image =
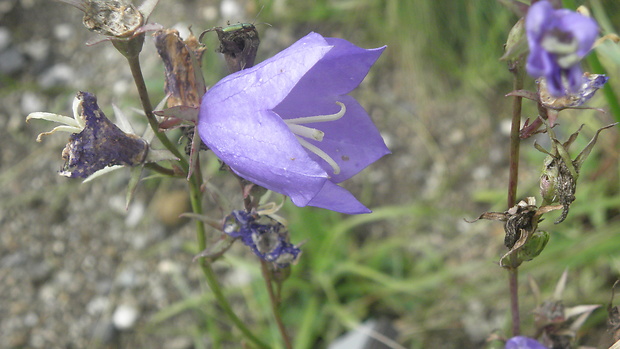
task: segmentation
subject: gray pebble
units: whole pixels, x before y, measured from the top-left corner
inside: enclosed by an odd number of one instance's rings
[[[0,53],[0,73],[5,74],[11,74],[15,73],[19,71],[24,67],[25,63],[24,57],[20,52],[15,49],[8,49]]]
[[[39,85],[44,88],[51,88],[60,85],[69,85],[71,81],[75,80],[75,73],[73,69],[69,66],[61,63],[53,66],[41,74],[38,80]]]
[[[139,312],[138,309],[130,305],[125,304],[121,304],[116,308],[114,312],[112,321],[116,329],[122,330],[126,330],[132,328],[135,324],[139,316]]]

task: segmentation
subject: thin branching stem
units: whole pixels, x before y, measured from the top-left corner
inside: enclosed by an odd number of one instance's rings
[[[141,69],[139,58],[138,56],[134,57],[127,57],[131,72],[138,91],[140,100],[149,124],[155,135],[164,146],[167,149],[173,153],[179,160],[183,169],[187,172],[188,166],[188,162],[178,149],[167,137],[164,133],[160,131],[158,122],[153,112],[153,108],[148,93]]]
[[[520,136],[520,132],[522,105],[522,98],[517,96],[513,98],[509,158],[509,175],[507,199],[507,208],[513,207],[517,201],[518,174],[519,170]],[[511,303],[512,327],[513,336],[520,335],[520,318],[518,292],[518,268],[517,253],[510,256],[511,267],[508,268],[508,274]],[[523,65],[519,63],[515,63],[510,69],[514,76],[513,86],[513,90],[521,90],[524,84],[523,77]]]
[[[186,173],[189,169],[189,164],[186,158],[178,149],[167,137],[164,133],[159,131],[159,126],[153,110],[141,69],[138,55],[137,57],[127,57],[128,61],[140,98],[144,111],[150,126],[161,143],[170,151],[179,158],[179,163],[181,167]],[[201,260],[201,268],[208,284],[214,295],[219,305],[235,325],[242,333],[248,341],[258,348],[268,349],[270,347],[264,343],[249,330],[238,316],[234,313],[221,288],[209,260],[205,258]],[[193,213],[198,214],[202,214],[202,197],[201,193],[202,179],[200,171],[195,170],[189,180],[189,195]],[[196,222],[197,242],[199,251],[206,249],[206,232],[204,222],[197,220]],[[194,164],[197,169],[199,169],[199,161]]]
[[[261,268],[263,277],[265,281],[270,300],[272,312],[277,324],[280,333],[285,345],[286,349],[293,349],[292,343],[288,335],[280,314],[279,308],[280,300],[274,291],[273,283],[272,278],[272,273],[270,272],[268,264],[265,261],[261,260]]]
[[[270,347],[265,344],[252,333],[238,316],[233,311],[220,286],[209,259],[205,258],[201,260],[201,268],[208,284],[216,299],[218,304],[236,326],[243,334],[247,340],[257,347],[266,349]],[[193,213],[202,214],[201,186],[202,178],[199,171],[194,171],[189,180],[190,199]],[[196,227],[198,247],[199,252],[206,249],[206,232],[204,222],[200,220],[196,220]],[[195,164],[198,169],[199,166],[198,160]]]

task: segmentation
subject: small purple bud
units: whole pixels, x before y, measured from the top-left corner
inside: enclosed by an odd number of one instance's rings
[[[546,347],[536,340],[528,337],[522,336],[517,336],[511,338],[506,342],[505,349],[549,349]]]

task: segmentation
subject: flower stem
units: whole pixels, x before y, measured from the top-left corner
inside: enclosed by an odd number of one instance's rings
[[[127,58],[140,98],[146,116],[150,126],[161,143],[170,151],[179,158],[179,163],[181,167],[186,173],[189,169],[189,164],[186,158],[168,138],[165,134],[159,131],[159,126],[155,116],[142,73],[138,56]],[[212,268],[209,260],[205,258],[201,262],[201,268],[208,284],[214,295],[217,300],[218,304],[236,326],[253,345],[259,348],[268,349],[269,347],[257,338],[245,325],[233,311],[222,290],[219,285],[217,278]],[[197,214],[202,214],[202,194],[201,190],[202,182],[202,177],[200,171],[196,170],[189,179],[189,193],[192,211]],[[206,250],[206,233],[203,221],[196,220],[196,227],[198,247],[199,251]],[[195,162],[196,169],[199,169],[199,163]]]
[[[279,297],[275,294],[273,286],[272,277],[272,273],[270,272],[268,264],[265,261],[261,260],[261,268],[263,277],[265,281],[270,300],[271,305],[271,309],[277,324],[280,333],[285,345],[286,349],[292,349],[293,347],[290,338],[287,333],[284,325],[278,308],[280,303]]]
[[[267,349],[269,347],[261,341],[248,329],[240,318],[235,314],[221,289],[215,273],[212,268],[210,261],[206,258],[201,259],[201,268],[208,284],[214,295],[218,304],[244,336],[257,347]],[[193,213],[202,214],[201,187],[202,178],[199,171],[195,171],[190,178],[189,183],[190,199]],[[206,234],[204,222],[197,220],[196,223],[198,250],[202,251],[206,249]],[[195,166],[199,167],[197,162]]]
[[[155,135],[166,148],[179,158],[182,168],[187,171],[188,165],[187,161],[174,144],[167,138],[165,134],[159,131],[159,124],[153,112],[153,108],[148,93],[141,69],[140,65],[139,56],[135,57],[127,57],[131,72],[138,91],[140,100],[149,124]]]
[[[512,118],[510,138],[509,163],[509,175],[507,199],[507,207],[510,208],[516,204],[517,198],[516,196],[517,192],[519,165],[520,139],[520,129],[521,119],[522,101],[521,97],[516,96],[513,100],[512,111]],[[508,270],[509,287],[511,300],[512,330],[513,336],[520,335],[520,320],[518,290],[518,268],[517,253],[510,256],[510,266]],[[523,77],[523,65],[517,61],[508,69],[514,74],[513,86],[513,90],[521,90],[524,84]]]

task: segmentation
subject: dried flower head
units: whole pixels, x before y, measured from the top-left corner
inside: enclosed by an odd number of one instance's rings
[[[505,237],[504,244],[509,250],[500,260],[500,266],[508,268],[515,268],[523,262],[531,260],[540,254],[547,244],[549,237],[547,233],[543,232],[535,232],[543,214],[561,208],[561,206],[546,206],[540,207],[536,206],[536,201],[534,197],[529,197],[504,212],[486,212],[482,214],[476,219],[468,222],[471,223],[481,219],[500,221],[504,222]],[[507,258],[515,253],[517,257],[514,261]]]
[[[31,113],[26,120],[39,119],[57,122],[64,124],[56,127],[51,131],[38,134],[37,141],[41,141],[42,137],[60,131],[72,133],[68,143],[62,152],[62,156],[65,162],[60,174],[72,178],[86,178],[98,171],[111,166],[136,166],[146,163],[175,158],[167,151],[152,150],[146,140],[132,133],[127,133],[123,131],[106,117],[97,104],[96,96],[86,92],[79,92],[74,100],[73,107],[74,118],[55,114],[42,112]],[[119,112],[116,116],[123,115]]]
[[[530,278],[530,284],[539,305],[533,312],[536,327],[540,336],[540,342],[550,348],[572,348],[574,340],[578,331],[592,312],[600,306],[598,305],[580,305],[571,307],[567,307],[563,304],[562,297],[563,292],[566,287],[567,277],[568,274],[565,270],[557,283],[552,297],[541,302],[541,297],[539,288],[536,282]]]
[[[301,253],[299,247],[294,245],[289,242],[289,234],[284,225],[266,216],[260,216],[255,213],[251,213],[244,211],[233,211],[230,215],[226,217],[223,226],[223,232],[234,238],[239,238],[246,246],[250,247],[254,254],[264,261],[272,263],[275,267],[284,268],[296,263]]]
[[[563,143],[558,141],[552,128],[547,125],[547,131],[552,143],[552,150],[548,151],[541,147],[539,144],[535,143],[535,148],[549,156],[544,161],[544,165],[540,180],[540,190],[543,201],[543,206],[557,202],[561,204],[563,208],[562,216],[554,223],[558,224],[565,220],[568,214],[570,206],[575,199],[575,192],[581,166],[589,154],[596,143],[599,134],[602,130],[615,126],[617,123],[600,128],[582,152],[572,161],[568,149],[576,139],[583,126],[571,135],[567,141]]]
[[[216,27],[205,32],[201,36],[210,31],[216,31],[220,43],[219,52],[224,54],[229,73],[233,73],[253,66],[260,42],[258,32],[253,24],[247,23],[240,23],[223,27]]]
[[[138,56],[142,49],[144,41],[144,32],[161,29],[160,25],[151,23],[147,23],[148,18],[159,0],[145,0],[143,4],[137,8],[128,0],[117,0],[113,1],[103,0],[56,0],[75,7],[84,12],[83,23],[87,29],[94,32],[105,36],[105,38],[90,40],[86,45],[93,45],[103,41],[111,41],[117,50],[125,56],[129,58],[134,58]]]

